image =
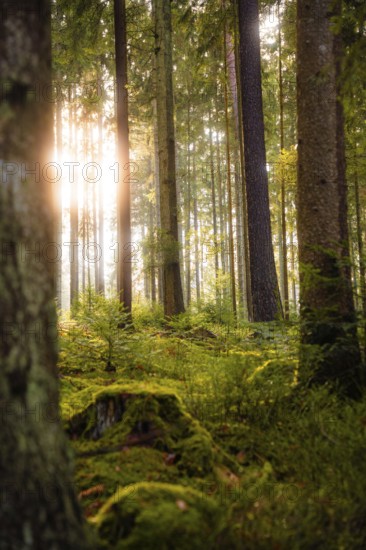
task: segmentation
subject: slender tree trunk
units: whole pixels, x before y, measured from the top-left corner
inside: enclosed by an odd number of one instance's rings
[[[204,244],[201,238],[203,232],[202,228],[203,224],[202,220],[198,220],[198,238],[199,252],[198,250],[199,256],[199,262],[200,284],[200,299],[204,304],[205,294],[205,280],[204,259],[205,258],[204,251]]]
[[[153,205],[150,201],[149,208],[149,226],[150,248],[150,277],[151,299],[152,303],[155,304],[157,299],[156,284],[156,270],[155,266],[156,262],[155,238],[154,225],[154,216]]]
[[[79,217],[78,194],[78,181],[77,174],[73,174],[74,177],[70,177],[70,306],[72,306],[77,298],[79,293]],[[75,88],[70,88],[69,107],[70,111],[69,126],[69,141],[71,146],[70,151],[72,153],[71,158],[77,153],[77,138],[76,129],[77,125],[76,116],[76,109],[75,104],[73,104]]]
[[[237,253],[238,287],[239,285],[239,307],[240,315],[243,315],[245,308],[246,289],[245,278],[245,261],[243,233],[243,198],[239,156],[240,148],[240,124],[238,104],[238,98],[236,74],[236,66],[234,50],[234,46],[230,35],[226,32],[226,54],[228,81],[231,93],[233,106],[234,122],[236,145],[234,149],[234,160],[235,170],[234,174],[235,188],[236,239]]]
[[[235,267],[234,242],[233,229],[232,195],[231,172],[231,161],[230,138],[229,118],[228,107],[227,67],[226,36],[226,31],[224,31],[224,76],[225,80],[224,87],[225,115],[226,139],[226,157],[227,179],[228,205],[229,242],[229,254],[230,276],[231,293],[232,309],[235,319],[237,315],[236,292]]]
[[[74,493],[69,453],[59,418],[59,394],[56,364],[57,360],[57,322],[54,299],[55,295],[55,266],[47,257],[45,250],[56,240],[54,193],[43,173],[43,168],[48,161],[53,142],[53,121],[52,104],[44,98],[51,85],[51,2],[44,0],[28,0],[26,11],[21,0],[4,4],[0,21],[0,70],[2,81],[8,84],[0,89],[0,110],[6,114],[0,126],[0,164],[2,175],[0,190],[0,233],[3,249],[0,258],[0,308],[1,312],[0,367],[0,398],[2,417],[0,436],[0,503],[1,549],[81,549],[87,547],[81,513]],[[26,176],[22,175],[21,166],[26,166]],[[46,93],[35,94],[35,89]]]
[[[282,220],[282,208],[281,195],[276,202],[277,231],[278,239],[278,246],[279,268],[279,278],[280,294],[282,299],[282,303],[284,303],[284,297],[285,291],[284,286],[284,268],[283,245]]]
[[[286,196],[285,179],[282,167],[281,166],[280,183],[281,224],[281,256],[282,290],[284,313],[285,320],[289,318],[289,297],[288,268],[287,231],[286,208]],[[278,0],[278,55],[279,98],[280,114],[280,150],[281,152],[285,149],[284,130],[284,102],[282,60],[282,42],[281,23],[280,0]]]
[[[86,180],[84,179],[83,183],[82,224],[82,251],[81,258],[82,264],[81,268],[82,278],[82,291],[85,292],[87,284],[87,273],[89,273],[89,262],[87,262],[86,254],[85,253],[87,249],[88,231],[88,185]],[[85,165],[87,161],[87,123],[86,114],[84,114],[83,129],[83,160]]]
[[[159,150],[158,137],[157,114],[157,102],[155,97],[152,102],[153,107],[154,131],[154,180],[156,199],[156,212],[157,228],[158,248],[157,256],[158,264],[157,276],[158,282],[158,300],[160,304],[163,304],[163,273],[162,264],[161,241],[161,224],[160,201],[159,163]]]
[[[105,295],[104,256],[105,252],[104,243],[104,197],[103,180],[98,181],[98,236],[100,256],[99,265],[99,270],[98,285],[97,289],[100,294]],[[103,160],[103,114],[101,110],[98,114],[98,157],[100,166],[102,166]]]
[[[201,296],[200,268],[199,253],[199,236],[198,213],[198,205],[197,196],[198,190],[197,181],[196,166],[196,162],[195,147],[193,150],[193,171],[194,193],[193,207],[194,223],[194,242],[195,264],[195,272],[196,294],[196,299],[198,305],[202,297]]]
[[[164,313],[167,318],[184,311],[184,305],[179,260],[178,225],[175,152],[172,64],[172,36],[170,3],[162,0],[153,0],[153,5],[155,24],[156,93],[157,103],[157,116],[159,155],[160,212],[163,243],[163,276],[164,298]]]
[[[262,98],[258,0],[239,0],[240,65],[242,110],[244,133],[244,147],[249,241],[251,284],[254,321],[271,321],[282,316],[277,277],[274,258],[271,228],[265,146]]]
[[[217,174],[218,188],[219,215],[220,225],[220,240],[221,262],[221,268],[224,275],[226,272],[226,232],[224,212],[224,203],[221,166],[221,154],[219,136],[218,127],[219,129],[219,116],[218,103],[219,105],[217,94],[215,97],[215,108],[217,120],[216,141]],[[224,296],[226,294],[224,289]]]
[[[295,313],[297,310],[297,302],[296,281],[296,275],[295,268],[296,270],[295,253],[294,234],[292,230],[290,233],[290,240],[291,256],[292,286],[292,297]]]
[[[210,166],[211,188],[212,211],[213,225],[214,249],[215,280],[215,285],[216,305],[220,307],[221,299],[221,295],[218,283],[219,268],[218,245],[217,213],[216,202],[215,175],[214,161],[213,142],[212,130],[211,109],[209,111],[209,131],[210,153]]]
[[[298,224],[302,333],[303,352],[301,356],[301,364],[304,377],[319,383],[337,381],[350,396],[358,395],[360,380],[360,354],[354,324],[354,311],[349,299],[349,289],[348,272],[343,267],[345,240],[341,219],[347,204],[341,204],[345,182],[343,168],[344,144],[342,138],[338,112],[336,55],[335,38],[331,29],[331,17],[339,11],[332,0],[322,0],[312,4],[305,0],[299,0],[297,25],[298,87]],[[309,364],[309,346],[316,345],[317,365]]]
[[[190,149],[191,137],[191,127],[190,106],[190,102],[188,102],[187,111],[187,181],[186,204],[185,210],[186,214],[185,241],[185,262],[186,296],[186,302],[188,308],[191,302],[191,252],[190,248],[191,230],[191,153]]]
[[[241,90],[241,86],[237,86],[238,98],[238,113],[239,127],[240,163],[242,190],[241,194],[242,198],[243,242],[244,250],[244,260],[245,292],[248,320],[253,322],[253,310],[251,286],[250,273],[249,247],[248,226],[247,196],[246,191],[245,168],[244,151],[243,126]],[[236,70],[236,82],[240,81],[240,66],[239,43],[237,30],[235,30],[235,56],[236,62],[235,66]],[[237,2],[235,2],[236,13],[237,12]],[[236,14],[238,19],[238,12]]]
[[[184,246],[183,237],[183,224],[185,223],[184,214],[184,204],[185,198],[182,192],[180,178],[176,178],[177,209],[178,240],[179,260],[180,271],[181,283],[183,294],[183,300],[184,298],[184,253],[183,244]],[[176,155],[176,173],[179,173],[179,157],[180,156]]]
[[[131,261],[129,261],[129,255],[131,248],[131,219],[130,196],[130,177],[129,144],[128,104],[127,81],[127,53],[126,20],[125,0],[114,0],[115,53],[117,98],[116,105],[117,127],[117,151],[119,170],[117,197],[117,227],[118,243],[117,290],[120,300],[127,312],[131,315],[132,301],[132,276]]]
[[[145,245],[146,241],[146,232],[145,225],[146,224],[142,223],[141,230],[141,237],[144,244],[144,250],[142,266],[143,277],[144,287],[144,297],[146,301],[150,300],[149,277],[149,269],[148,262],[149,264],[148,251],[148,246]]]
[[[56,242],[60,250],[62,250],[62,240],[63,218],[63,213],[62,190],[63,181],[62,178],[56,185],[56,208],[57,230]],[[56,104],[56,133],[57,155],[57,161],[60,166],[62,162],[63,146],[62,104],[62,98],[58,97]],[[56,262],[56,290],[57,304],[59,308],[62,308],[62,264],[61,259]]]
[[[97,192],[96,183],[93,183],[92,193],[93,209],[93,254],[95,255],[94,260],[94,287],[97,292],[100,285],[99,284],[99,264],[97,259],[99,254],[98,251],[99,250],[98,243],[98,229],[97,206]]]
[[[359,271],[360,287],[361,309],[364,322],[366,323],[366,271],[364,253],[364,247],[362,233],[361,211],[359,187],[358,174],[357,165],[356,168],[354,182],[355,203],[356,215],[357,246],[358,251]],[[363,345],[364,355],[366,355],[366,324],[365,323],[364,329]],[[357,280],[355,276],[355,281]]]

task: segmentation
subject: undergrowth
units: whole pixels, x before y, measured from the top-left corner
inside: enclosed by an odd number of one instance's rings
[[[366,463],[366,398],[355,403],[341,398],[325,385],[308,389],[299,386],[297,354],[298,340],[296,323],[288,324],[225,326],[212,322],[212,315],[188,313],[167,325],[158,308],[153,314],[141,307],[133,312],[134,330],[117,328],[123,314],[116,301],[97,297],[91,309],[89,300],[80,301],[75,317],[61,321],[61,350],[59,367],[65,421],[88,406],[93,395],[114,384],[132,384],[155,397],[160,392],[178,395],[186,412],[210,437],[212,446],[229,459],[225,466],[219,461],[212,471],[190,472],[179,467],[178,449],[155,445],[127,446],[116,454],[97,455],[89,459],[78,458],[76,477],[81,502],[89,517],[98,514],[99,533],[104,533],[101,511],[118,487],[142,487],[142,491],[149,491],[149,483],[168,483],[167,489],[157,485],[155,497],[147,495],[143,505],[136,496],[135,504],[148,507],[158,499],[161,513],[173,518],[179,532],[179,514],[183,513],[181,523],[200,540],[196,526],[189,527],[184,512],[192,508],[199,510],[189,521],[201,521],[203,510],[196,505],[197,494],[216,510],[221,510],[220,532],[211,539],[211,547],[240,548],[345,549],[366,547]],[[158,515],[133,507],[137,523],[150,526]],[[174,497],[174,486],[190,488],[197,493]],[[135,528],[127,537],[130,542],[146,540]],[[115,442],[117,428],[109,428],[104,437]],[[184,536],[174,548],[187,548]],[[115,373],[105,369],[108,359],[115,368]],[[186,459],[189,463],[189,447],[181,447]],[[81,443],[77,436],[73,447],[80,450]],[[118,548],[136,548],[125,543]],[[158,525],[153,536],[160,538]],[[167,523],[161,518],[161,538],[163,527]]]

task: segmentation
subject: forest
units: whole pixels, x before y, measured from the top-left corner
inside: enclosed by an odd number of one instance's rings
[[[217,550],[334,550],[366,549],[366,116],[366,3],[359,0],[0,0],[0,550]]]

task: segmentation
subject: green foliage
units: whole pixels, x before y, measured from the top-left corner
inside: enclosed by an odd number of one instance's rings
[[[123,357],[128,349],[126,342],[125,334],[131,326],[130,318],[117,298],[106,298],[90,288],[81,294],[73,306],[70,319],[66,319],[61,322],[61,349],[63,361],[62,365],[70,365],[69,359],[72,359],[72,365],[82,368],[104,364],[107,369],[115,368],[117,364],[123,366]]]
[[[94,525],[102,538],[101,548],[149,548],[150,540],[162,547],[172,547],[171,540],[181,540],[181,548],[195,547],[264,549],[277,547],[304,550],[311,548],[363,548],[366,543],[364,524],[366,483],[365,456],[366,401],[352,402],[341,398],[327,386],[307,388],[299,383],[298,360],[299,328],[297,324],[274,324],[243,325],[238,328],[213,323],[206,312],[184,314],[173,321],[169,331],[162,326],[161,312],[156,316],[141,307],[135,309],[135,333],[122,331],[126,346],[132,349],[130,362],[140,368],[118,369],[116,374],[94,371],[69,376],[61,364],[64,421],[77,454],[77,485],[82,506]],[[210,526],[211,537],[203,544],[196,523]],[[150,442],[135,443],[155,430],[162,430]],[[67,364],[73,364],[75,347],[67,350]],[[215,334],[214,339],[203,332],[198,339],[196,330],[202,328]],[[80,309],[88,317],[88,299]],[[190,532],[190,545],[180,534]],[[206,518],[216,518],[218,530]],[[115,423],[116,411],[124,412]],[[80,347],[79,354],[90,354]],[[315,354],[308,362],[317,362]]]
[[[225,529],[225,513],[215,501],[207,497],[202,499],[202,493],[192,489],[175,485],[159,483],[140,483],[133,487],[133,490],[120,487],[102,509],[95,520],[100,536],[109,543],[107,548],[124,549],[162,549],[175,548],[179,550],[210,548],[217,548],[220,544],[220,537]]]
[[[137,331],[145,329],[149,327],[152,328],[162,328],[165,326],[165,322],[163,308],[160,304],[156,303],[151,306],[147,306],[146,304],[138,304],[133,305],[133,318],[134,326]]]

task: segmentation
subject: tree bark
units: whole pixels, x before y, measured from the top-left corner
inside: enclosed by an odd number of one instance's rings
[[[182,289],[179,259],[177,200],[175,154],[174,115],[173,98],[171,8],[170,3],[162,0],[153,0],[153,6],[155,25],[155,50],[157,117],[159,156],[160,212],[161,218],[161,226],[163,245],[163,267],[164,313],[167,318],[184,311],[183,293]]]
[[[152,101],[154,122],[153,126],[154,138],[154,182],[156,198],[156,225],[157,227],[156,238],[160,239],[161,229],[160,199],[159,164],[159,147],[158,138],[157,115],[157,102],[155,97]],[[158,300],[160,304],[163,304],[163,277],[162,260],[161,247],[159,243],[157,243],[157,259],[158,267],[157,271],[158,287]]]
[[[280,256],[281,260],[282,284],[282,290],[284,314],[285,319],[289,319],[289,295],[288,272],[287,241],[287,230],[286,207],[286,195],[285,180],[282,167],[281,165],[280,184],[281,226],[281,252]],[[279,88],[280,123],[280,153],[284,150],[285,146],[284,131],[284,103],[283,82],[282,59],[282,42],[281,23],[280,0],[278,0],[278,66]]]
[[[243,187],[241,179],[242,175],[239,156],[240,150],[240,122],[239,113],[238,92],[236,70],[236,63],[234,47],[230,34],[226,33],[226,57],[228,81],[230,88],[232,99],[236,143],[234,149],[234,162],[235,170],[234,174],[235,188],[235,203],[236,235],[237,265],[239,294],[238,298],[239,310],[239,317],[244,316],[244,312],[246,307],[246,292],[245,269],[245,252],[244,237],[243,214]]]
[[[242,200],[242,228],[243,234],[244,272],[246,307],[249,321],[253,321],[253,311],[251,285],[250,274],[249,246],[248,227],[247,197],[246,192],[245,168],[244,151],[244,141],[242,119],[242,109],[241,86],[237,86],[238,104],[238,120],[240,163],[241,180],[242,188],[241,194]],[[238,34],[236,30],[235,35],[235,56],[236,82],[240,82],[240,62]],[[237,2],[235,2],[236,15],[238,18],[237,7]]]
[[[214,164],[213,139],[212,134],[212,130],[211,109],[209,109],[209,131],[210,153],[210,175],[211,189],[212,211],[213,228],[214,250],[215,279],[215,288],[216,304],[219,308],[221,304],[221,293],[218,284],[219,267],[218,246],[217,212],[216,203],[215,173]]]
[[[224,92],[225,114],[226,146],[226,169],[227,181],[228,203],[229,244],[229,255],[230,277],[232,311],[235,319],[237,316],[236,291],[235,265],[234,246],[233,223],[233,211],[231,172],[231,157],[230,138],[229,117],[228,108],[227,63],[226,27],[226,23],[225,23],[223,40],[224,58]]]
[[[188,88],[187,122],[187,184],[185,212],[186,213],[185,236],[185,273],[186,295],[186,304],[189,308],[191,301],[191,251],[190,247],[191,231],[191,154],[190,150],[191,134],[190,100],[190,93]]]
[[[79,294],[79,255],[78,251],[79,227],[78,189],[78,184],[77,175],[74,180],[74,177],[70,178],[70,306],[71,308]],[[70,91],[69,103],[70,107],[69,132],[69,139],[70,145],[72,144],[70,151],[75,154],[77,150],[77,143],[76,128],[77,124],[76,117],[76,110],[75,105],[72,105],[74,88],[72,87]]]
[[[100,294],[105,295],[104,255],[105,254],[104,245],[104,197],[103,180],[98,181],[98,236],[100,256],[98,275],[98,283],[97,290]],[[101,106],[98,115],[98,162],[101,167],[103,163],[103,111]],[[100,97],[104,97],[103,90],[103,84],[100,79],[99,88]]]
[[[57,232],[56,239],[58,250],[62,250],[63,211],[62,194],[62,189],[63,181],[62,178],[56,185],[55,193],[56,207]],[[63,150],[63,135],[62,112],[63,103],[61,98],[57,96],[56,109],[56,135],[57,157],[58,165],[61,165]],[[56,292],[57,304],[59,308],[62,308],[62,263],[60,258],[56,263]]]
[[[215,101],[216,121],[217,125],[216,134],[216,157],[218,192],[219,213],[220,229],[220,246],[221,268],[223,274],[227,273],[226,272],[226,249],[227,245],[226,232],[225,218],[224,213],[224,197],[222,181],[221,164],[221,156],[219,136],[219,111],[218,107],[219,103],[218,93],[215,96]],[[224,288],[224,298],[226,293]]]
[[[242,112],[243,119],[245,164],[250,264],[253,316],[254,321],[271,321],[282,316],[282,312],[273,250],[271,229],[265,147],[261,78],[258,0],[239,0],[240,69]]]
[[[366,320],[366,271],[364,253],[364,246],[362,232],[361,210],[358,173],[357,164],[355,168],[354,185],[355,200],[356,220],[357,243],[358,259],[359,267],[360,289],[360,295],[362,311],[363,318]],[[366,351],[366,327],[365,329],[364,342],[364,347]]]
[[[199,249],[199,243],[200,239],[199,234],[198,209],[198,201],[197,197],[198,193],[197,177],[196,168],[196,149],[194,144],[192,153],[192,178],[194,183],[193,190],[193,206],[194,240],[194,253],[195,275],[196,301],[198,305],[201,299],[201,279],[200,272]]]
[[[345,240],[341,217],[345,214],[346,204],[341,204],[345,182],[343,167],[344,143],[342,139],[338,110],[335,36],[331,29],[331,17],[337,12],[333,0],[321,0],[315,4],[305,0],[299,0],[297,19],[297,54],[298,68],[297,72],[298,90],[297,98],[298,114],[298,227],[302,332],[301,338],[302,344],[301,364],[304,377],[319,383],[336,381],[351,396],[358,395],[360,380],[360,353],[354,324],[355,320],[353,306],[349,299],[349,273],[343,266]],[[309,361],[310,349],[315,349],[317,356],[316,366]]]
[[[23,1],[2,2],[2,16],[0,20],[0,72],[1,76],[0,105],[1,112],[6,114],[0,126],[0,166],[2,177],[0,192],[0,233],[3,249],[0,259],[0,307],[1,311],[0,368],[0,411],[2,419],[0,434],[0,504],[1,548],[18,549],[63,550],[67,548],[83,549],[87,546],[82,518],[73,489],[68,448],[58,416],[59,395],[56,366],[57,356],[57,323],[54,300],[55,292],[55,265],[50,259],[56,238],[54,199],[54,190],[44,171],[53,142],[53,122],[52,103],[43,99],[51,87],[51,2],[44,0],[29,0],[25,11]]]
[[[118,245],[117,290],[119,298],[127,313],[131,314],[132,302],[132,265],[129,259],[131,247],[131,218],[130,195],[130,173],[129,150],[129,136],[127,78],[127,49],[125,0],[114,0],[115,55],[116,71],[116,105],[117,127],[117,151],[119,171],[117,194],[117,225]]]

